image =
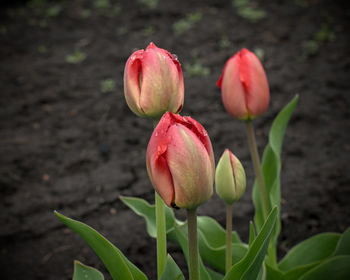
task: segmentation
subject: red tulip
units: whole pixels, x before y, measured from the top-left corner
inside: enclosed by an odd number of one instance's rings
[[[213,152],[211,142],[205,129],[194,119],[167,112],[163,116],[154,131],[149,142],[146,155],[146,161],[148,173],[152,183],[155,189],[169,207],[192,209],[207,201],[211,196],[213,192],[213,186],[215,171],[215,165]]]
[[[165,112],[170,111],[176,113],[180,112],[183,106],[184,98],[184,89],[183,76],[180,63],[174,56],[167,51],[157,47],[151,42],[145,50],[139,50],[133,53],[127,61],[124,72],[124,92],[127,104],[132,111],[137,115],[143,117],[148,117],[154,119],[159,119]]]
[[[223,72],[216,85],[222,90],[222,98],[224,106],[228,113],[237,118],[245,120],[251,119],[264,113],[268,108],[270,96],[267,78],[263,67],[255,54],[246,49],[242,49],[228,60],[225,65]]]

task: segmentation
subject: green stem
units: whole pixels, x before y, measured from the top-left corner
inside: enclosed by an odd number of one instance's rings
[[[251,120],[247,120],[249,121],[246,121],[246,126],[249,145],[252,160],[255,173],[257,180],[258,189],[260,194],[263,211],[264,221],[267,217],[269,213],[269,200],[265,185],[258,152],[257,147],[254,130]]]
[[[251,120],[246,121],[246,126],[250,151],[255,173],[257,180],[258,189],[261,199],[262,204],[264,221],[265,221],[269,213],[270,209],[270,202],[266,188],[263,175],[258,152],[257,147],[254,130]],[[271,237],[268,249],[268,263],[273,267],[277,267],[276,247],[273,243],[273,239]]]
[[[162,199],[158,194],[159,193],[155,192],[155,198],[156,216],[157,238],[157,271],[158,279],[160,279],[165,267],[166,261],[167,250],[166,235],[166,226],[165,211],[165,207],[164,203]],[[153,124],[154,128],[157,126],[159,120],[154,120]]]
[[[165,267],[166,261],[167,248],[166,243],[166,229],[165,212],[165,208],[164,203],[162,199],[158,194],[159,193],[155,192],[155,197],[156,215],[157,237],[157,265],[158,279],[160,279]]]
[[[232,204],[226,204],[226,264],[225,269],[226,267],[226,273],[229,271],[232,265]]]
[[[198,251],[197,230],[197,225],[196,208],[194,209],[187,209],[188,232],[188,237],[189,259],[189,279],[192,280],[199,280],[199,266]]]

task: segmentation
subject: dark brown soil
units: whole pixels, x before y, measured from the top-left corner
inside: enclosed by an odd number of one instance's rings
[[[247,172],[249,187],[243,199],[234,206],[234,226],[243,238],[247,241],[248,223],[253,215],[251,192],[253,174],[243,123],[233,119],[224,111],[216,83],[225,62],[233,53],[244,47],[263,53],[263,62],[271,86],[271,102],[268,112],[255,121],[260,154],[267,142],[268,130],[275,115],[296,93],[300,93],[300,100],[286,133],[283,155],[282,190],[282,219],[283,227],[280,239],[279,258],[296,243],[319,232],[332,231],[341,232],[350,225],[349,114],[350,67],[348,38],[350,9],[345,5],[347,1],[298,0],[252,1],[252,6],[264,10],[268,16],[255,23],[238,15],[238,9],[229,1],[212,0],[200,1],[161,1],[153,11],[136,0],[111,1],[112,8],[103,1],[78,0],[61,2],[45,2],[33,5],[19,1],[1,8],[0,27],[1,142],[0,257],[2,279],[71,279],[74,258],[105,272],[103,265],[85,243],[52,215],[54,209],[94,227],[120,248],[130,260],[138,266],[152,279],[156,278],[155,241],[147,236],[144,222],[120,202],[118,195],[137,196],[153,202],[153,191],[145,169],[145,151],[152,129],[152,121],[134,116],[126,105],[123,94],[123,69],[128,56],[136,49],[145,48],[151,40],[159,46],[177,54],[185,72],[185,104],[182,114],[191,116],[203,124],[211,137],[217,160],[227,146],[242,160]],[[209,215],[224,223],[224,204],[215,197],[199,209],[200,214]],[[176,35],[173,25],[190,13],[199,13],[203,17],[181,35]],[[177,245],[170,244],[168,249],[185,272],[187,267]],[[65,61],[76,49],[87,56],[82,62],[75,64]],[[202,65],[197,72],[184,65],[193,65],[197,61]]]

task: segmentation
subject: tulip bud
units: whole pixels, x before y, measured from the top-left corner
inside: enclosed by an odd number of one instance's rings
[[[242,49],[228,60],[225,65],[223,72],[216,85],[222,90],[222,98],[224,106],[227,112],[236,118],[245,120],[252,119],[264,113],[268,108],[270,96],[267,78],[263,67],[255,54],[246,49]]]
[[[133,53],[127,61],[124,72],[124,92],[127,104],[131,110],[137,115],[142,117],[146,117],[158,120],[165,112],[170,111],[175,113],[179,113],[183,107],[184,97],[184,89],[183,76],[180,63],[174,56],[167,51],[157,47],[151,42],[145,50],[139,50]]]
[[[154,131],[149,142],[146,154],[146,161],[148,174],[155,189],[164,201],[169,207],[180,208],[193,209],[205,202],[210,198],[213,192],[213,188],[215,169],[215,165],[213,151],[209,136],[201,124],[189,117],[184,117],[167,111],[162,117]]]
[[[246,188],[246,177],[244,169],[242,165],[235,155],[231,153],[228,149],[226,149],[220,159],[217,166],[215,176],[216,194],[217,192],[218,196],[228,204],[231,204],[236,201],[239,200],[244,193]]]

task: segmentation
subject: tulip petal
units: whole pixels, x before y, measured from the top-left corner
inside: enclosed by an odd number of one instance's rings
[[[140,97],[141,93],[140,82],[140,76],[142,72],[142,64],[141,62],[144,50],[139,50],[134,53],[127,61],[124,72],[124,90],[126,101],[131,110],[137,115],[144,116],[142,109],[140,106]]]
[[[210,159],[207,151],[204,145],[192,131],[182,124],[175,124],[169,128],[168,133],[171,137],[171,141],[168,145],[168,150],[166,156],[169,168],[173,178],[175,194],[174,201],[177,207],[191,209],[196,207],[209,199],[213,191],[213,184],[214,176]]]
[[[246,99],[246,103],[250,116],[257,116],[263,114],[266,110],[269,104],[270,95],[269,92],[269,88],[267,78],[265,72],[261,63],[254,53],[251,52],[246,49],[242,49],[239,53],[240,57],[239,70],[239,76],[241,80],[245,93]]]
[[[174,189],[172,176],[169,169],[166,159],[167,147],[169,140],[167,136],[167,132],[170,125],[171,124],[169,116],[166,113],[160,121],[154,131],[149,142],[147,149],[146,156],[146,160],[147,170],[150,178],[154,187],[158,193],[169,207],[171,207],[171,204],[174,200]]]
[[[236,54],[227,61],[224,68],[221,82],[218,84],[221,84],[222,96],[223,103],[226,110],[233,116],[237,118],[244,118],[248,116],[248,110],[246,104],[245,91],[240,78],[239,74],[240,56]]]
[[[166,51],[156,47],[153,43],[153,46],[147,48],[143,56],[142,63],[142,79],[140,105],[144,112],[149,116],[156,118],[160,118],[163,113],[169,110],[174,111],[178,111],[178,107],[182,107],[183,97],[183,89],[181,92],[181,87],[183,87],[183,82],[181,83],[179,76],[177,67]]]

